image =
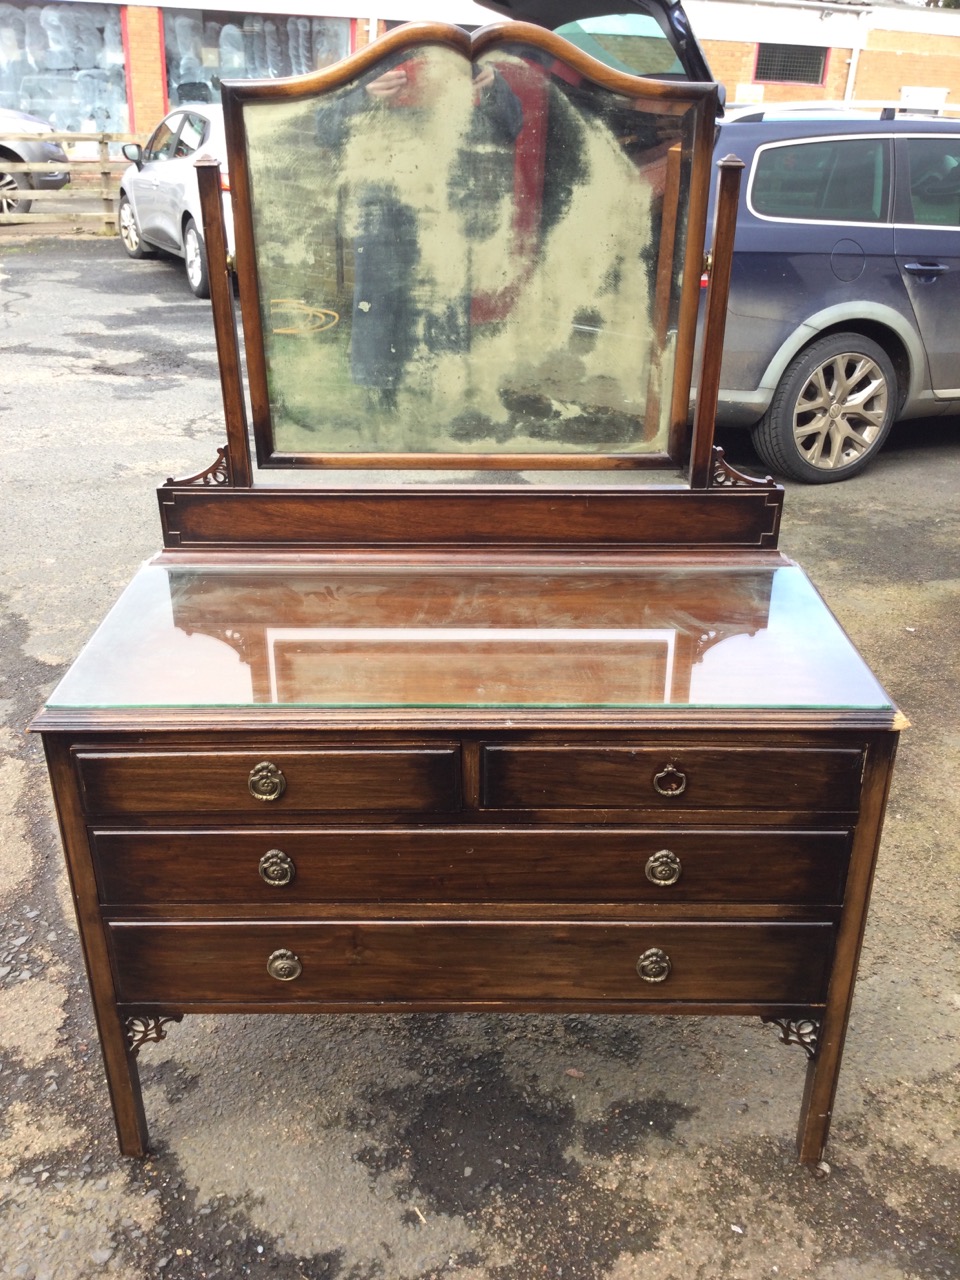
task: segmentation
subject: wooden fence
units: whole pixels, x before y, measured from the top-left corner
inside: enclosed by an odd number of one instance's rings
[[[48,223],[73,224],[76,229],[89,229],[102,234],[116,234],[116,220],[119,180],[129,162],[121,156],[111,158],[111,143],[116,151],[121,143],[143,141],[139,135],[128,133],[106,133],[56,132],[42,135],[0,132],[0,148],[4,143],[58,141],[70,157],[71,149],[80,144],[96,144],[96,155],[89,158],[68,158],[67,163],[55,161],[16,163],[0,156],[0,172],[17,173],[70,172],[70,183],[59,189],[27,189],[22,192],[23,201],[31,204],[30,212],[0,213],[0,225],[21,224],[27,227]],[[54,202],[59,206],[58,211],[45,211],[44,206]]]

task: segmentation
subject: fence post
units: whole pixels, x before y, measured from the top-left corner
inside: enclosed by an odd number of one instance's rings
[[[101,195],[103,203],[103,234],[112,234],[115,215],[113,197],[111,186],[111,175],[109,159],[109,146],[106,133],[101,131],[99,138],[98,145],[100,163]]]

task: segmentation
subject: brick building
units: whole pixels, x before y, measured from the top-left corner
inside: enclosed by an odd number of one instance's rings
[[[685,0],[684,5],[717,79],[725,84],[729,102],[808,100],[899,102],[903,89],[925,89],[924,100],[960,108],[960,12],[904,4],[828,3],[813,0]]]
[[[220,78],[295,74],[323,66],[360,47],[398,21],[409,19],[441,20],[476,27],[497,17],[471,0],[254,0],[245,8],[191,10],[173,2],[89,3],[84,0],[0,0],[0,105],[25,109],[64,129],[149,130],[170,104],[181,100],[216,97]],[[685,0],[685,6],[715,74],[726,85],[728,102],[797,100],[897,101],[904,90],[923,88],[933,100],[960,108],[960,11],[830,0]]]

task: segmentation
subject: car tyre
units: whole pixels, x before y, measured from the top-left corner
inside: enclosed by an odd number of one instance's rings
[[[144,243],[132,204],[126,194],[122,194],[117,217],[118,229],[122,244],[128,256],[133,259],[140,259],[151,256],[151,252]]]
[[[878,343],[855,332],[841,332],[818,340],[795,357],[783,374],[766,414],[752,430],[753,445],[764,463],[775,472],[804,483],[829,483],[848,479],[864,469],[880,449],[890,431],[899,403],[897,376],[890,357]]]
[[[209,298],[210,292],[208,266],[204,242],[195,221],[191,218],[186,221],[184,233],[184,255],[188,284],[195,297],[203,299]]]
[[[0,171],[0,213],[7,215],[18,215],[28,213],[32,205],[32,200],[24,199],[21,192],[31,189],[28,175],[23,173],[11,173]]]

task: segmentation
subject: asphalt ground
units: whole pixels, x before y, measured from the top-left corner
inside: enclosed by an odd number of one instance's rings
[[[960,420],[900,425],[870,471],[843,485],[788,488],[781,546],[804,565],[912,724],[902,739],[825,1170],[817,1177],[795,1165],[793,1140],[804,1071],[804,1056],[755,1020],[545,1016],[191,1017],[139,1056],[155,1154],[144,1162],[119,1158],[40,744],[23,729],[138,565],[160,542],[154,486],[208,466],[224,436],[210,308],[188,294],[180,263],[127,261],[117,241],[5,238],[0,248],[0,327],[2,726],[0,757],[0,1277],[51,1280],[269,1276],[318,1280],[712,1280],[927,1280],[960,1276],[960,976],[957,968],[960,802]],[[723,439],[733,462],[755,467],[746,436]]]

